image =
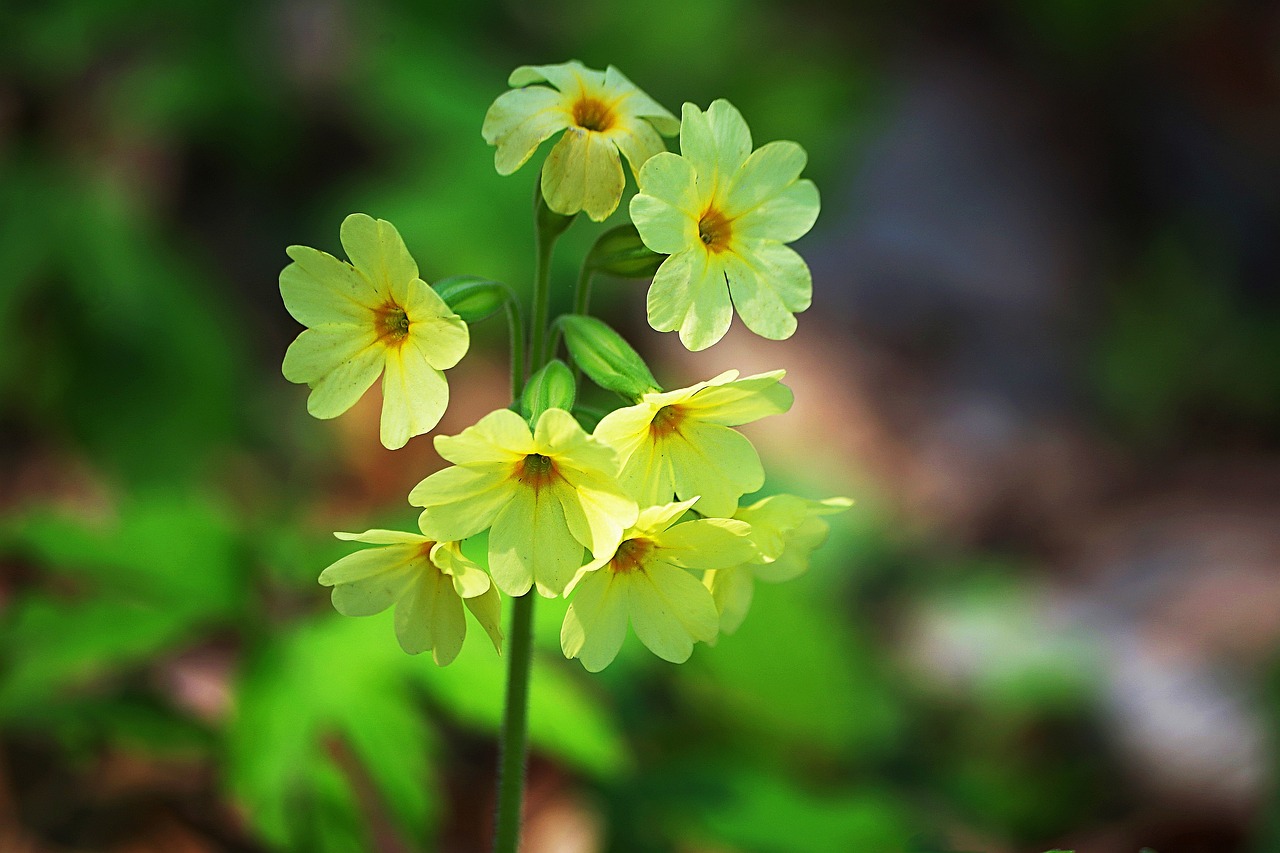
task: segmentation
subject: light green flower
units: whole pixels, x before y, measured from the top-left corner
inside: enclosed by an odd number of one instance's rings
[[[501,609],[498,593],[485,571],[461,554],[458,542],[442,542],[420,535],[374,528],[361,534],[335,533],[341,539],[379,546],[347,555],[324,570],[319,579],[321,584],[333,587],[332,602],[339,613],[348,616],[366,616],[381,612],[395,604],[395,631],[402,649],[411,655],[430,650],[437,665],[448,665],[457,655],[465,639],[466,625],[462,608],[463,602],[485,630],[497,651],[501,652]]]
[[[617,451],[623,462],[620,482],[642,506],[663,504],[674,499],[686,500],[701,495],[697,511],[706,516],[729,517],[735,512],[740,497],[762,487],[765,475],[757,453],[748,438],[731,428],[789,410],[793,399],[791,391],[779,381],[786,373],[780,370],[738,379],[738,371],[731,370],[705,382],[679,390],[643,394],[636,405],[616,410],[601,420],[593,435]]]
[[[702,350],[720,340],[729,329],[734,306],[751,332],[775,340],[790,338],[796,327],[795,314],[809,308],[812,288],[810,271],[801,257],[785,245],[808,233],[819,212],[819,194],[812,181],[798,179],[807,159],[803,148],[792,142],[771,142],[753,152],[750,132],[740,113],[726,100],[716,100],[705,113],[692,104],[684,104],[680,136],[681,154],[661,153],[650,159],[637,175],[638,193],[630,202],[630,215],[646,245],[655,252],[670,255],[656,273],[647,300],[650,326],[660,331],[679,330],[681,340],[689,350]]]
[[[333,418],[349,409],[382,373],[383,403],[380,432],[382,443],[391,450],[403,447],[411,437],[434,429],[448,405],[449,393],[443,370],[454,366],[468,350],[468,327],[418,275],[418,268],[397,231],[389,222],[354,213],[342,222],[341,239],[351,264],[309,247],[290,246],[286,251],[293,260],[280,274],[280,289],[287,311],[307,328],[287,349],[282,372],[289,381],[311,386],[307,409],[316,418]]]
[[[689,571],[722,569],[748,560],[755,552],[747,523],[726,519],[704,519],[675,523],[697,499],[651,507],[641,511],[635,526],[625,532],[616,550],[580,568],[565,594],[576,590],[562,626],[561,645],[567,658],[579,658],[588,671],[601,671],[617,656],[630,621],[642,643],[659,657],[678,664],[690,658],[694,641],[711,642],[717,634],[718,618],[712,595]]]
[[[751,524],[750,536],[757,549],[756,555],[744,564],[706,573],[703,581],[712,594],[720,615],[720,631],[727,634],[735,632],[745,617],[752,599],[755,579],[775,584],[797,577],[808,570],[811,554],[826,541],[831,527],[824,517],[846,510],[854,503],[849,499],[841,497],[813,500],[785,494],[768,497],[737,511],[733,517]]]
[[[425,534],[444,540],[461,540],[489,528],[489,567],[495,582],[507,595],[522,596],[534,583],[542,596],[557,597],[582,563],[584,546],[596,557],[613,554],[624,530],[636,520],[637,506],[617,484],[618,459],[614,451],[587,434],[568,411],[550,408],[540,416],[532,433],[522,417],[506,409],[492,412],[456,436],[437,436],[434,442],[440,455],[455,465],[428,476],[411,491],[409,502],[424,509],[419,522]]]
[[[511,174],[524,164],[543,141],[563,129],[565,133],[553,148],[542,167],[541,190],[550,210],[568,216],[584,209],[590,218],[599,222],[609,216],[618,206],[625,183],[619,152],[626,157],[634,175],[651,156],[666,150],[659,135],[674,136],[680,128],[678,120],[611,66],[604,72],[589,69],[576,61],[555,65],[523,66],[512,72],[508,82],[514,89],[501,95],[487,112],[481,132],[486,142],[497,147],[494,166],[501,175]]]

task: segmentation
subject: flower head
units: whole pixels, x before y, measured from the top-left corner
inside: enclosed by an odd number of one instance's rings
[[[656,273],[647,299],[650,326],[660,331],[679,330],[681,342],[692,351],[704,349],[719,341],[729,328],[734,306],[751,332],[775,340],[789,338],[797,326],[793,315],[810,307],[812,286],[810,272],[802,258],[785,245],[807,233],[819,214],[819,193],[811,181],[798,179],[807,161],[803,148],[792,142],[771,142],[753,152],[750,132],[740,113],[726,100],[716,100],[705,113],[692,104],[684,104],[680,136],[681,154],[661,153],[650,159],[637,175],[638,193],[630,202],[630,215],[648,248],[669,256]]]
[[[613,553],[625,528],[635,521],[638,507],[615,482],[619,463],[613,450],[589,436],[566,410],[549,409],[540,416],[533,431],[520,415],[505,409],[491,413],[456,436],[438,436],[435,441],[439,454],[454,465],[427,477],[411,491],[409,502],[424,509],[419,522],[425,534],[447,540],[461,540],[489,528],[489,565],[494,581],[503,592],[518,597],[536,583],[540,595],[557,597],[582,563],[584,546],[596,557]]]
[[[850,499],[841,497],[813,500],[787,494],[769,496],[737,511],[733,518],[750,523],[750,536],[758,551],[750,560],[741,565],[707,573],[703,581],[711,591],[720,614],[720,631],[733,634],[744,619],[753,595],[754,580],[776,583],[792,579],[808,571],[811,554],[826,541],[831,527],[824,517],[843,511],[853,505]]]
[[[560,634],[565,657],[580,658],[587,671],[600,671],[617,657],[629,620],[641,641],[659,657],[677,664],[690,658],[694,641],[711,642],[718,631],[718,617],[711,593],[689,572],[729,567],[750,559],[755,552],[746,523],[725,519],[703,519],[676,523],[695,499],[651,507],[640,512],[636,525],[625,532],[619,545],[610,554],[596,558],[579,570],[566,592],[575,591]]]
[[[541,190],[551,210],[568,216],[583,210],[596,222],[605,219],[616,209],[626,184],[618,152],[626,157],[634,175],[651,156],[666,150],[659,135],[674,136],[680,128],[678,120],[611,66],[604,72],[589,69],[576,61],[555,65],[523,66],[512,72],[508,82],[514,89],[501,95],[487,112],[481,133],[487,143],[497,146],[494,163],[499,174],[511,174],[524,164],[542,142],[560,130],[566,130],[542,167]]]
[[[401,647],[410,655],[430,650],[437,665],[448,665],[458,654],[467,631],[462,606],[464,602],[492,640],[496,650],[501,651],[500,608],[499,596],[488,575],[461,553],[458,542],[441,542],[417,534],[375,529],[358,534],[336,533],[337,538],[379,546],[349,554],[322,571],[319,583],[333,587],[332,598],[336,610],[346,616],[374,615],[395,604],[395,631]]]
[[[448,404],[448,387],[442,371],[455,365],[465,354],[469,341],[468,327],[418,275],[418,268],[397,231],[389,222],[353,213],[341,225],[341,240],[351,262],[344,262],[326,253],[304,246],[290,246],[286,251],[293,261],[280,274],[280,287],[287,311],[308,328],[290,345],[283,362],[283,374],[288,381],[311,385],[307,411],[317,418],[333,418],[349,409],[382,373],[383,377],[383,403],[380,433],[382,443],[391,450],[403,447],[412,436],[430,431],[438,423]]]
[[[706,516],[727,517],[733,514],[741,496],[761,488],[765,476],[756,450],[745,436],[732,428],[791,408],[792,392],[778,381],[786,374],[780,370],[738,379],[738,372],[731,370],[710,380],[680,390],[644,393],[636,405],[616,410],[601,420],[593,435],[618,451],[623,463],[620,481],[642,506],[662,504],[675,498],[686,500],[699,495],[698,511]]]

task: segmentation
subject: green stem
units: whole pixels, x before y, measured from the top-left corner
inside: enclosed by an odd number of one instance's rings
[[[537,235],[537,250],[533,302],[533,313],[531,325],[530,370],[535,371],[543,365],[547,357],[545,350],[550,304],[549,271],[551,254],[556,238],[540,231]]]
[[[511,389],[511,396],[513,401],[518,401],[521,397],[525,380],[524,365],[525,348],[523,319],[519,301],[513,292],[509,297],[506,306],[507,317],[510,335]]]
[[[517,853],[520,835],[522,806],[526,769],[528,695],[532,657],[531,627],[535,592],[531,590],[524,595],[514,599],[510,632],[506,705],[502,727],[497,820],[494,853]]]
[[[591,288],[595,270],[589,264],[584,263],[579,274],[575,289],[574,314],[581,315],[587,315],[591,293]]]

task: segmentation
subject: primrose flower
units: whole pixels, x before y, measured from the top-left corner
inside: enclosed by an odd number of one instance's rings
[[[640,512],[635,526],[625,532],[621,542],[610,554],[598,557],[580,569],[565,593],[576,590],[562,626],[561,643],[566,658],[579,658],[588,671],[600,671],[615,658],[623,642],[629,620],[643,644],[661,658],[678,664],[690,658],[694,641],[714,641],[718,628],[718,616],[711,593],[688,571],[724,569],[750,559],[755,552],[747,523],[726,519],[704,519],[675,523],[698,498],[685,501],[650,507]]]
[[[507,595],[522,596],[533,583],[544,597],[557,597],[582,563],[584,546],[597,558],[614,553],[624,530],[635,521],[638,508],[616,483],[618,461],[615,452],[586,433],[567,410],[549,409],[541,414],[533,431],[519,414],[506,409],[492,412],[456,436],[437,436],[434,443],[441,456],[455,465],[430,475],[411,491],[409,502],[424,509],[419,522],[425,534],[444,540],[461,540],[489,528],[489,567],[495,583]]]
[[[434,429],[447,407],[449,394],[443,370],[454,366],[468,350],[468,327],[418,275],[418,269],[396,229],[389,222],[354,213],[342,222],[341,239],[351,264],[309,247],[291,246],[286,250],[292,261],[280,274],[280,289],[287,311],[307,328],[287,349],[282,372],[289,381],[312,386],[307,409],[316,418],[333,418],[349,409],[382,373],[383,404],[380,431],[381,442],[389,449],[402,448],[411,437]]]
[[[447,665],[458,655],[467,630],[462,608],[464,602],[489,636],[496,650],[501,653],[500,604],[497,590],[482,569],[460,553],[459,542],[441,542],[417,534],[375,529],[358,534],[336,532],[339,539],[381,546],[352,553],[324,569],[318,581],[333,588],[332,599],[336,611],[347,616],[366,616],[381,612],[395,604],[395,632],[403,650],[411,655],[430,650],[437,665]]]
[[[734,518],[751,524],[750,536],[758,551],[752,559],[739,566],[708,572],[703,579],[712,594],[720,614],[720,631],[727,634],[737,630],[749,609],[755,579],[775,584],[795,578],[808,571],[810,555],[827,540],[830,527],[824,517],[846,510],[854,503],[849,498],[837,497],[820,500],[806,499],[785,493],[765,498],[735,512]]]
[[[542,169],[541,188],[548,207],[559,214],[572,215],[583,209],[594,221],[602,221],[616,209],[626,184],[618,152],[626,157],[634,175],[651,156],[666,150],[659,135],[674,136],[679,130],[679,121],[610,65],[605,72],[588,69],[575,60],[564,64],[519,67],[509,76],[509,85],[516,88],[501,95],[487,112],[481,132],[486,142],[497,147],[494,163],[499,174],[509,175],[523,165],[543,141],[562,129],[565,133],[549,154]],[[553,87],[531,85],[546,82]]]
[[[733,427],[789,410],[793,399],[790,389],[778,382],[786,373],[779,370],[738,379],[738,371],[732,370],[685,389],[644,393],[637,404],[614,411],[601,420],[593,435],[617,451],[623,462],[620,483],[644,506],[663,504],[675,497],[683,501],[699,495],[698,512],[709,517],[730,517],[734,512],[741,496],[759,489],[765,481],[760,459],[750,441]]]
[[[810,271],[801,257],[785,245],[810,231],[819,211],[819,194],[812,181],[798,179],[808,157],[796,142],[771,142],[753,152],[750,132],[740,113],[726,100],[716,100],[705,113],[692,104],[684,104],[680,136],[681,154],[660,153],[649,160],[637,176],[638,192],[630,202],[630,215],[645,244],[655,252],[669,255],[655,275],[647,300],[649,323],[658,331],[678,330],[682,343],[693,352],[718,342],[729,329],[734,306],[751,332],[775,341],[791,337],[796,327],[795,314],[810,307],[812,287]]]

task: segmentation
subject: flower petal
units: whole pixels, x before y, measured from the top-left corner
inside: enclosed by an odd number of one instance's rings
[[[697,175],[691,162],[686,158],[670,152],[664,152],[653,156],[637,174],[637,185],[640,194],[658,199],[696,219],[701,213],[701,205],[698,192]],[[632,213],[633,220],[643,235],[645,229]]]
[[[628,600],[625,580],[611,572],[598,570],[581,580],[566,614],[561,631],[561,646],[566,658],[579,658],[588,671],[599,672],[614,660],[624,640],[628,618],[627,608]]]
[[[424,360],[436,369],[443,370],[455,366],[467,352],[469,345],[469,332],[467,324],[451,310],[440,296],[428,285],[419,278],[409,284],[406,302],[403,307],[410,322],[407,340],[418,348]]]
[[[794,313],[807,309],[811,303],[812,283],[808,267],[798,254],[781,244],[766,241],[755,244],[750,250],[726,256],[725,268],[733,303],[746,326],[755,333],[768,339],[781,340],[792,336],[797,325]]]
[[[365,214],[358,213],[350,215],[343,221],[340,232],[342,244],[354,266],[370,280],[380,296],[394,300],[399,305],[405,305],[409,283],[418,277],[418,269],[403,240],[393,225],[385,220],[376,220]]]
[[[680,405],[701,420],[728,426],[735,426],[755,421],[767,416],[786,412],[791,408],[794,396],[788,387],[779,382],[785,375],[784,369],[720,383],[708,383]]]
[[[419,534],[382,529],[371,529],[361,533],[334,532],[334,537],[344,541],[354,541],[374,545],[421,544],[432,541]]]
[[[335,609],[345,616],[364,616],[376,614],[388,608],[405,593],[413,579],[425,569],[429,569],[425,556],[418,545],[397,545],[364,550],[348,555],[327,568],[320,576],[320,583],[333,586],[332,599]]]
[[[349,409],[375,381],[383,369],[385,348],[378,344],[372,333],[358,337],[351,334],[350,327],[323,327],[304,331],[287,350],[282,367],[283,376],[290,381],[309,384],[312,388],[307,405],[309,414],[320,419],[333,418]]]
[[[740,627],[749,609],[753,595],[754,583],[753,568],[744,566],[738,568],[724,569],[706,573],[704,584],[708,586],[720,616],[719,631],[724,634],[732,634]]]
[[[519,66],[509,75],[508,84],[513,87],[522,87],[544,81],[565,92],[573,92],[584,86],[593,86],[597,88],[603,85],[605,77],[603,72],[586,68],[582,63],[575,59],[565,63],[546,65]]]
[[[630,215],[646,247],[659,254],[674,254],[694,246],[698,240],[696,216],[686,212],[655,196],[638,194],[632,197],[629,206]]]
[[[427,650],[433,650],[433,658],[437,665],[443,666],[455,659],[464,641],[466,626],[461,601],[454,592],[450,579],[432,567],[431,571],[420,573],[403,598],[397,603],[394,622],[398,641],[406,653],[417,654]]]
[[[514,488],[507,467],[497,465],[485,467],[450,467],[434,473],[415,486],[408,498],[412,505],[425,507],[419,518],[419,525],[425,536],[436,541],[460,541],[489,527],[498,513],[511,497]]]
[[[757,453],[749,440],[736,430],[716,424],[687,420],[682,425],[679,439],[673,436],[666,441],[665,452],[669,455],[676,482],[676,493],[682,499],[701,496],[697,506],[700,513],[707,516],[726,518],[734,515],[740,496],[758,490],[764,484],[764,472]]]
[[[403,447],[411,437],[428,432],[436,426],[447,408],[449,397],[448,385],[442,372],[432,367],[423,356],[420,349],[406,340],[404,346],[388,348],[383,386],[383,403],[379,436],[384,446],[393,450]]]
[[[736,218],[754,209],[763,202],[776,196],[797,181],[807,162],[807,156],[803,148],[794,142],[778,141],[769,143],[750,153],[738,171],[732,176],[725,198],[725,214],[731,218]]]
[[[659,332],[679,329],[681,342],[691,351],[702,350],[719,341],[727,331],[732,319],[732,308],[721,262],[700,246],[670,256],[662,265],[655,276],[647,298],[649,324]]]
[[[666,531],[686,512],[696,503],[697,497],[686,500],[658,505],[648,506],[640,512],[635,525],[635,530],[641,535],[648,537],[653,537]]]
[[[496,651],[501,655],[503,635],[501,629],[501,606],[499,594],[496,586],[491,585],[487,591],[478,596],[465,598],[462,600],[489,637]]]
[[[479,566],[464,555],[458,542],[441,542],[434,545],[430,553],[430,558],[435,567],[451,577],[456,593],[464,599],[482,595],[492,586],[490,578]]]
[[[511,175],[529,159],[540,144],[555,133],[569,126],[571,117],[565,108],[565,95],[540,85],[531,87],[507,91],[497,98],[486,114],[482,128],[482,136],[487,143],[498,147],[495,153],[495,168],[500,175]]]
[[[400,570],[421,555],[421,542],[401,543],[375,548],[363,549],[347,555],[327,567],[319,577],[319,583],[328,586],[350,583],[368,578],[382,573]]]
[[[552,149],[543,166],[541,185],[548,207],[563,215],[571,215],[584,210],[593,221],[602,221],[616,209],[625,185],[625,178],[616,146],[602,134],[571,126]]]
[[[647,564],[644,572],[635,572],[628,578],[629,608],[632,624],[640,640],[659,657],[680,664],[690,657],[694,640],[706,642],[714,639],[718,630],[719,618],[711,593],[687,571],[658,562]]]
[[[532,433],[526,421],[518,414],[508,409],[500,409],[487,414],[476,423],[454,436],[437,436],[434,441],[435,447],[442,457],[458,465],[489,464],[500,462],[512,463],[529,454],[537,452]]]
[[[760,204],[734,221],[735,237],[750,243],[761,240],[769,240],[787,243],[798,239],[811,229],[820,211],[820,199],[818,190],[811,180],[800,180]]]
[[[305,246],[289,246],[285,252],[294,260],[280,274],[280,290],[286,308],[292,316],[305,326],[313,327],[329,324],[373,325],[372,313],[380,303],[370,284],[351,266],[326,253]]]
[[[757,550],[749,535],[751,527],[745,522],[724,518],[705,518],[674,525],[655,538],[663,559],[682,568],[700,570],[711,570],[731,568],[750,561],[756,556]]]
[[[559,596],[575,572],[583,563],[583,547],[571,534],[560,502],[549,489],[516,488],[493,522],[489,539],[489,562],[491,575],[501,591],[514,597],[526,593],[532,583],[536,583],[539,594],[551,598]]]
[[[674,136],[679,132],[680,122],[673,114],[637,87],[615,67],[611,65],[605,70],[603,86],[610,93],[623,93],[620,108],[629,114],[642,117],[664,136]]]
[[[712,103],[705,113],[689,102],[683,106],[680,140],[681,155],[689,159],[697,172],[700,184],[710,191],[731,178],[750,154],[752,142],[749,130],[740,113],[727,100],[719,99]]]
[[[649,159],[658,154],[666,151],[666,147],[658,133],[649,122],[637,117],[632,118],[624,117],[619,119],[617,124],[604,134],[626,158],[633,174],[637,174]]]

